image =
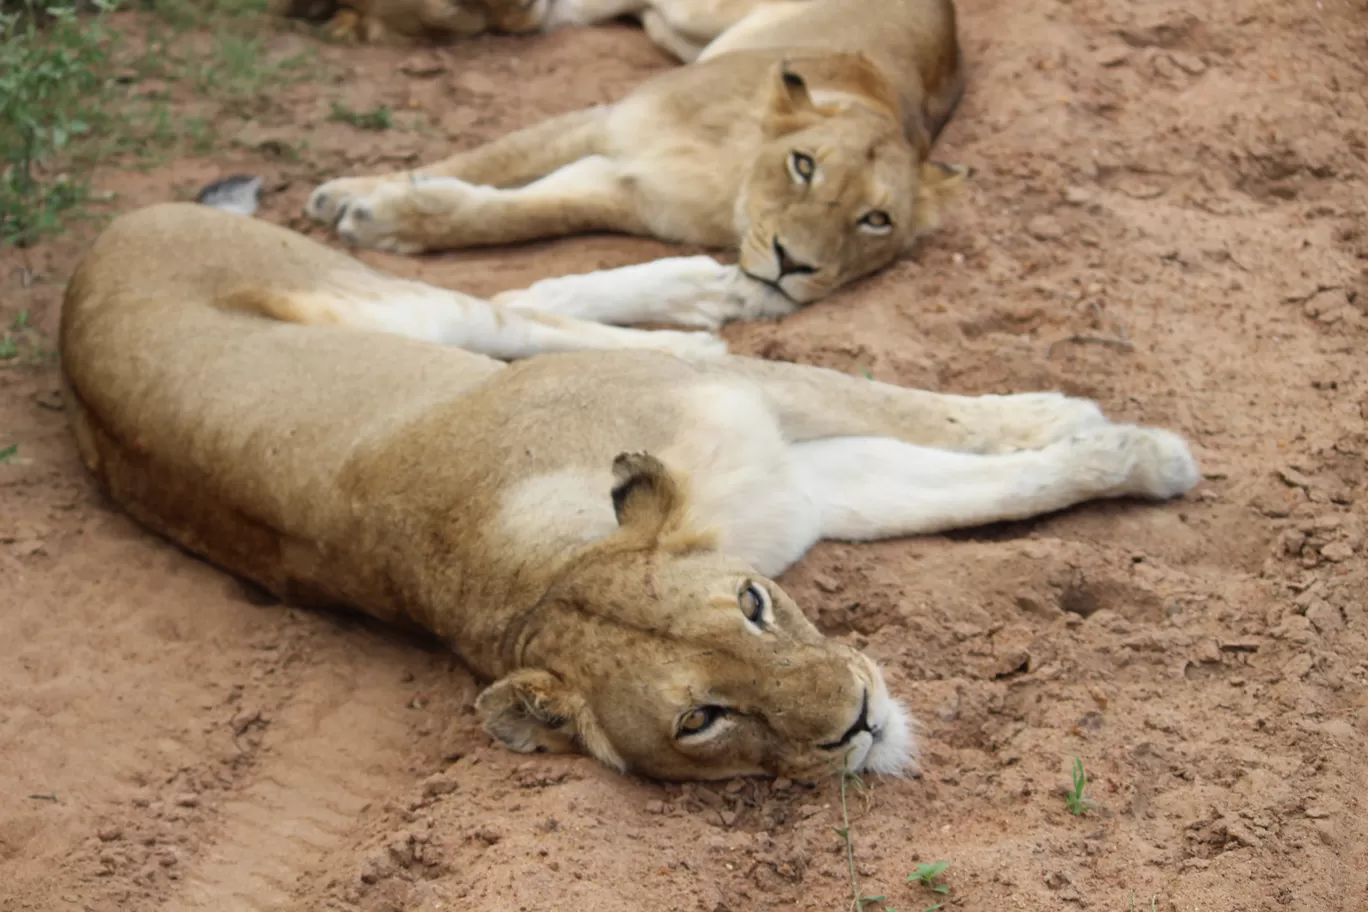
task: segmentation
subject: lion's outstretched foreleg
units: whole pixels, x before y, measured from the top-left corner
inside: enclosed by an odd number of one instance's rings
[[[798,305],[765,286],[745,277],[735,266],[722,264],[708,255],[684,257],[669,257],[619,268],[545,279],[523,289],[508,291],[495,296],[494,301],[520,309],[550,313],[611,324],[653,323],[715,329],[732,320],[782,316],[792,312]]]
[[[595,231],[642,234],[647,230],[612,158],[593,156],[575,162],[526,186],[508,189],[476,185],[458,178],[442,177],[381,184],[367,194],[349,201],[339,212],[335,223],[338,236],[352,246],[409,253],[502,244]]]
[[[460,152],[421,168],[388,174],[341,178],[326,182],[314,190],[305,207],[306,215],[319,222],[335,223],[341,213],[351,202],[367,195],[386,184],[409,184],[435,178],[456,178],[468,184],[502,188],[521,187],[587,157],[598,154],[603,144],[604,123],[611,108],[600,106],[568,113],[514,132],[470,150]]]

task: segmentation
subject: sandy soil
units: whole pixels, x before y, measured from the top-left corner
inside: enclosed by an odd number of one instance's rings
[[[965,204],[915,258],[779,324],[729,327],[735,348],[963,394],[1058,389],[1099,399],[1113,416],[1173,427],[1193,440],[1206,477],[1183,503],[1095,505],[1029,523],[875,546],[822,545],[783,581],[825,631],[877,655],[926,725],[926,771],[919,780],[875,782],[849,802],[861,889],[906,912],[943,900],[962,910],[1131,909],[1219,912],[1368,910],[1368,632],[1365,527],[1368,102],[1368,8],[1362,0],[1024,1],[964,0],[961,19],[972,72],[970,92],[938,151],[979,171]],[[0,368],[0,446],[19,442],[22,461],[0,469],[0,910],[659,910],[848,909],[851,898],[835,781],[813,789],[768,780],[671,787],[613,774],[582,758],[518,758],[490,744],[469,708],[477,684],[439,647],[350,619],[259,603],[224,575],[142,532],[93,491],[69,440],[54,362]],[[288,90],[255,123],[220,123],[225,153],[146,172],[100,173],[119,210],[183,194],[224,173],[250,169],[269,176],[265,218],[293,225],[317,179],[435,156],[562,110],[613,98],[669,62],[633,28],[615,27],[536,38],[480,40],[442,51],[323,49],[341,77]],[[364,257],[406,275],[486,293],[549,275],[644,260],[669,249],[646,241],[601,237],[436,258]],[[94,229],[87,226],[26,254],[0,250],[0,320],[30,309],[41,342],[54,346],[62,284]],[[433,127],[370,133],[325,120],[333,99],[363,110],[382,101]],[[1075,754],[1091,773],[1096,810],[1074,818],[1061,797]],[[920,861],[949,860],[947,898],[904,880]],[[310,40],[282,33],[282,49]]]

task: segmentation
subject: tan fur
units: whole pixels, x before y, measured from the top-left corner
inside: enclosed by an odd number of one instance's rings
[[[804,0],[758,4],[698,54],[697,62],[652,78],[612,106],[565,115],[409,173],[333,180],[316,189],[305,210],[353,245],[407,252],[499,244],[588,231],[618,231],[739,252],[740,270],[761,287],[779,292],[796,306],[821,298],[839,286],[888,264],[939,223],[968,170],[929,162],[930,146],[958,101],[964,81],[951,0]],[[806,176],[795,169],[798,155],[812,168]]]
[[[534,31],[539,28],[545,0],[536,0],[526,8],[517,0],[273,0],[269,7],[274,14],[311,21],[326,21],[324,30],[334,39],[369,44],[388,44],[443,43],[492,31],[514,33]]]
[[[254,295],[236,290],[245,284],[334,295],[345,258],[273,225],[183,204],[166,204],[121,217],[101,236],[68,285],[60,345],[81,454],[103,487],[140,522],[216,563],[300,604],[353,606],[383,619],[413,622],[441,636],[483,677],[497,681],[478,702],[492,733],[516,749],[587,750],[609,764],[667,777],[704,778],[762,772],[811,778],[839,767],[840,756],[811,746],[838,737],[875,666],[854,651],[823,639],[774,586],[784,629],[779,645],[733,634],[733,615],[715,611],[753,571],[677,526],[688,499],[653,461],[630,467],[629,477],[646,477],[622,509],[622,528],[601,541],[585,540],[575,515],[541,514],[532,539],[502,531],[500,506],[526,478],[574,465],[602,479],[594,495],[608,508],[613,457],[633,445],[664,449],[677,432],[669,418],[699,370],[682,361],[562,361],[553,356],[508,367],[478,355],[392,336],[265,321],[244,311],[287,317],[286,295]],[[690,755],[673,746],[668,730],[679,708],[658,702],[719,691],[783,713],[756,722],[725,751]],[[756,681],[755,668],[771,668],[778,677]]]
[[[871,538],[1030,515],[1098,496],[1172,496],[1192,486],[1196,471],[1181,441],[1162,432],[1108,425],[1091,403],[1045,395],[967,398],[906,390],[816,368],[730,357],[687,360],[654,351],[558,353],[507,365],[470,352],[391,334],[293,324],[292,301],[346,311],[359,284],[393,299],[410,296],[415,284],[382,275],[287,229],[189,204],[161,204],[120,217],[98,238],[68,284],[61,324],[62,364],[79,451],[102,487],[137,520],[188,549],[299,604],[350,606],[383,619],[415,623],[444,639],[490,686],[477,701],[489,732],[514,750],[585,750],[612,766],[666,778],[709,778],[763,773],[811,780],[837,769],[851,750],[863,751],[855,766],[899,772],[913,759],[906,720],[870,659],[819,634],[772,578],[824,534]],[[727,708],[703,736],[677,734],[678,721],[704,704]],[[759,621],[743,617],[750,584],[772,601]]]
[[[627,15],[640,20],[651,38],[664,50],[687,62],[695,59],[703,47],[758,6],[776,0],[273,0],[269,10],[278,15],[326,24],[325,29],[336,38],[366,43],[407,45],[422,42],[445,42],[489,32],[518,33],[549,30],[572,25],[596,25]]]
[[[300,251],[295,233],[282,234],[283,249],[296,252],[312,264],[308,286],[296,287],[287,282],[265,285],[249,271],[214,289],[217,307],[295,324],[341,327],[394,334],[422,340],[458,346],[476,353],[503,359],[515,359],[543,353],[608,348],[653,348],[688,356],[705,356],[725,353],[725,342],[711,333],[636,330],[515,305],[489,301],[417,281],[402,281],[380,274],[342,252],[328,251],[329,269],[317,269],[318,250],[313,244]]]

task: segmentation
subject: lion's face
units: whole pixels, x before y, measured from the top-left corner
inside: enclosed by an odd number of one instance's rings
[[[679,489],[656,460],[637,455],[619,476],[619,533],[582,555],[514,635],[521,669],[493,684],[477,700],[488,730],[515,751],[587,751],[612,766],[663,779],[715,779],[760,773],[810,782],[844,767],[900,774],[911,764],[912,738],[906,713],[889,695],[879,669],[862,653],[823,637],[777,584],[709,546],[709,536],[686,528]]]
[[[774,288],[799,305],[818,300],[843,284],[886,266],[908,248],[917,237],[939,225],[943,209],[962,183],[968,169],[923,162],[895,119],[865,108],[822,108],[814,105],[801,78],[778,67],[773,75],[769,109],[764,122],[765,140],[743,183],[736,214],[742,239],[739,266],[751,278]]]

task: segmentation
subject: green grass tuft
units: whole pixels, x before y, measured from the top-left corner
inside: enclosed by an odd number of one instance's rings
[[[268,54],[257,17],[266,9],[264,0],[0,0],[0,245],[30,246],[42,237],[58,232],[94,198],[87,176],[97,161],[147,159],[178,149],[205,155],[213,147],[213,133],[202,110],[183,117],[173,116],[167,89],[146,93],[138,83],[150,78],[192,86],[211,110],[250,112],[269,102],[268,92],[310,75],[311,52],[281,58]],[[135,46],[114,28],[112,14],[133,4],[153,13]],[[180,34],[190,28],[211,31],[209,50]]]
[[[390,129],[394,126],[393,112],[388,106],[380,105],[370,111],[362,112],[352,109],[343,103],[332,102],[329,117],[330,121],[347,123],[360,129],[375,131],[382,131]]]
[[[1066,806],[1072,815],[1079,816],[1096,806],[1094,802],[1084,796],[1087,785],[1087,778],[1081,758],[1073,757],[1072,788],[1065,796]]]

